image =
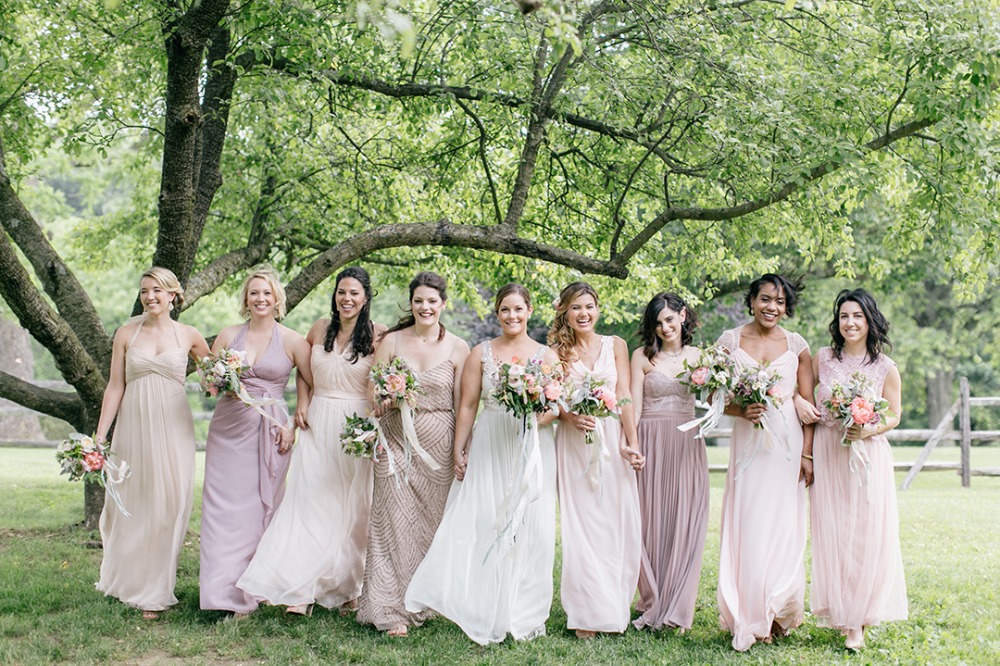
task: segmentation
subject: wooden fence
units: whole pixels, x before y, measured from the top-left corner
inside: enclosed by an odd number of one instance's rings
[[[894,429],[885,435],[890,442],[926,442],[915,462],[895,462],[896,470],[909,470],[900,487],[901,491],[908,489],[920,471],[955,471],[960,475],[962,487],[970,487],[971,476],[1000,476],[1000,468],[971,468],[970,456],[973,441],[983,442],[1000,440],[1000,431],[971,431],[971,407],[1000,407],[1000,397],[970,397],[968,378],[961,377],[959,383],[959,396],[935,429]],[[960,463],[928,462],[929,455],[943,441],[957,441],[961,448]],[[46,440],[30,441],[12,440],[0,438],[0,446],[22,446],[54,448],[59,442]],[[709,439],[728,439],[731,435],[731,428],[718,428],[708,433]],[[0,413],[13,413],[31,411],[19,406],[0,407]],[[35,382],[48,388],[70,388],[64,382]],[[710,472],[718,473],[727,471],[728,464],[709,465]],[[194,420],[210,420],[212,412],[194,412]],[[190,393],[197,393],[199,389],[196,383],[188,382],[185,389]],[[959,428],[954,429],[956,415],[959,419]],[[294,394],[294,385],[289,384],[288,390]]]

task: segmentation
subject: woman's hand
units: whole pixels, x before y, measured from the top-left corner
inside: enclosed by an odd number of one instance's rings
[[[821,415],[819,409],[799,394],[795,393],[793,398],[796,411],[800,423],[807,425],[813,424],[817,422]]]
[[[596,429],[597,425],[597,421],[595,417],[586,415],[581,415],[574,412],[566,412],[564,415],[564,419],[570,422],[575,429],[579,432],[585,434]]]
[[[865,431],[865,426],[858,424],[854,424],[847,429],[845,437],[850,441],[858,441],[866,438],[875,433]]]
[[[740,416],[745,419],[755,424],[759,424],[767,410],[767,406],[762,403],[753,403],[742,407]]]
[[[645,461],[645,457],[637,450],[627,445],[620,447],[619,452],[623,459],[631,466],[633,470],[638,471],[644,467]]]
[[[285,454],[292,449],[295,439],[295,426],[287,428],[283,428],[279,431],[278,440],[278,450],[279,454]]]
[[[799,480],[804,480],[806,487],[811,486],[814,480],[813,465],[813,460],[803,457],[801,459]]]
[[[456,480],[463,481],[467,467],[468,459],[468,450],[464,450],[454,456],[454,471]]]
[[[380,418],[383,416],[392,408],[393,404],[391,399],[387,397],[382,399],[373,401],[373,416]]]
[[[294,426],[300,428],[303,430],[308,430],[309,428],[307,413],[308,415],[308,400],[304,400],[300,399],[297,403],[294,415]]]

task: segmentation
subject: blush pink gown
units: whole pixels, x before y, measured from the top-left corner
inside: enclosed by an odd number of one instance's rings
[[[734,418],[729,465],[723,497],[719,572],[717,596],[722,626],[732,634],[732,647],[739,651],[746,651],[757,641],[770,637],[773,621],[786,631],[801,624],[804,615],[806,522],[806,498],[804,482],[799,481],[803,436],[793,403],[799,354],[809,348],[801,335],[785,331],[788,349],[769,365],[781,376],[778,388],[783,403],[765,414],[766,429],[755,429],[752,423],[742,418]],[[731,351],[738,367],[760,365],[738,345],[740,328],[724,332],[717,342]]]

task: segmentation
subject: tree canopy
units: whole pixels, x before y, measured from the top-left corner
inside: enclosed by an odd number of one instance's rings
[[[612,299],[657,285],[704,299],[765,268],[882,279],[916,256],[936,258],[944,282],[955,281],[959,295],[976,296],[994,275],[998,256],[996,110],[1000,17],[995,0],[701,1],[550,0],[528,16],[507,0],[419,0],[409,3],[134,0],[58,0],[45,4],[0,0],[0,293],[26,329],[51,352],[74,394],[44,390],[0,371],[0,395],[92,430],[108,371],[111,338],[75,272],[85,266],[158,264],[172,269],[186,286],[189,308],[255,262],[270,259],[288,271],[291,308],[342,266],[365,258],[395,280],[429,265],[454,278],[456,293],[473,297],[478,283],[521,278],[542,295],[552,294],[570,272],[597,275]],[[26,206],[25,188],[56,175],[37,172],[39,155],[104,165],[110,175],[102,190],[78,192],[88,215],[73,233],[69,258],[48,238],[43,208]]]

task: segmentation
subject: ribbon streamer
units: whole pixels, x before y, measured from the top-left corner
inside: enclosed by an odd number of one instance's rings
[[[747,454],[736,460],[736,473],[733,480],[738,480],[750,465],[768,441],[773,443],[776,437],[770,424],[771,410],[769,409],[761,418],[760,427],[753,427],[751,439],[748,448]],[[786,460],[791,461],[791,447],[787,432],[788,428],[787,416],[779,409],[785,428],[785,435],[784,440],[786,451]]]
[[[602,483],[603,465],[604,461],[610,461],[611,457],[605,447],[605,441],[603,427],[604,418],[596,418],[597,426],[593,431],[587,431],[593,434],[592,438],[585,436],[585,443],[594,448],[584,474],[590,482],[592,489],[599,492],[603,497],[603,487]]]
[[[725,407],[725,397],[724,392],[720,390],[716,390],[713,394],[710,401],[710,406],[706,414],[693,420],[677,426],[677,429],[682,432],[686,432],[695,427],[700,425],[699,431],[695,438],[698,439],[704,438],[707,433],[717,427],[723,415]]]
[[[236,398],[245,404],[245,405],[254,409],[263,417],[279,428],[284,429],[288,428],[288,420],[283,424],[262,409],[262,407],[280,404],[285,405],[285,400],[274,398],[254,398],[248,394],[241,382],[238,389],[235,393]]]
[[[500,507],[494,525],[497,535],[494,545],[487,551],[486,558],[496,546],[500,558],[516,541],[516,526],[520,525],[528,505],[540,498],[542,493],[543,474],[536,413],[532,413],[523,417],[519,425],[519,462],[505,492],[504,499]]]
[[[849,468],[852,474],[858,475],[859,488],[869,484],[871,473],[870,460],[866,448],[861,440],[850,441],[845,438],[842,442],[842,445],[850,447],[851,451],[849,462]],[[860,475],[859,466],[864,469],[864,475]]]
[[[398,476],[396,476],[398,469],[393,455],[383,431],[380,421],[377,417],[372,416],[368,418],[374,424],[377,435],[377,444],[373,447],[372,458],[373,462],[379,462],[378,453],[380,448],[385,452],[388,463],[389,476],[395,476],[395,482],[398,489],[400,486],[400,482]]]
[[[415,451],[420,458],[429,468],[436,471],[442,467],[433,459],[427,451],[420,446],[415,429],[412,410],[409,404],[403,401],[400,407],[401,417],[404,439],[404,448],[406,463],[410,463],[412,459],[412,452]]]
[[[131,470],[127,462],[123,461],[118,465],[108,457],[101,472],[107,494],[114,502],[121,514],[126,517],[130,517],[132,515],[126,510],[119,492],[116,486],[120,484],[131,476]]]

